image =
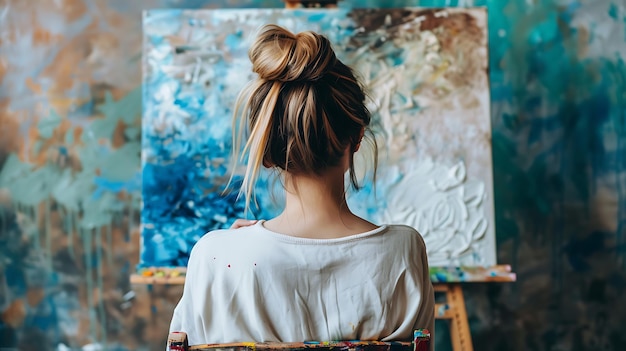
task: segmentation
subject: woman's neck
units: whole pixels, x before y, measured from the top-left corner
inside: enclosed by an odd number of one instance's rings
[[[285,180],[285,209],[283,213],[292,216],[303,219],[307,218],[312,219],[338,219],[339,214],[349,212],[346,201],[343,174],[327,174],[317,177],[292,175],[288,175]]]
[[[322,175],[314,177],[309,176],[287,175],[285,181],[285,209],[278,217],[263,223],[268,229],[281,233],[294,236],[316,238],[335,238],[368,231],[376,228],[376,226],[354,215],[348,207],[345,197],[344,174],[339,170],[331,170]]]

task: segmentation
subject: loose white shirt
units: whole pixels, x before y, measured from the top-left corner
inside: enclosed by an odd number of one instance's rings
[[[213,231],[202,237],[193,248],[189,261],[183,295],[174,312],[170,330],[187,332],[190,344],[241,342],[245,341],[266,342],[272,341],[289,342],[343,340],[411,340],[414,328],[426,328],[434,332],[434,292],[429,276],[425,244],[419,233],[408,226],[387,225],[371,231],[334,239],[320,239],[302,238],[276,233],[266,229],[261,221],[254,225],[243,228]]]

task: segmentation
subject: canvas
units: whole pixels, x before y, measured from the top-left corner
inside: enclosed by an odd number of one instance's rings
[[[269,218],[280,211],[280,187],[272,173],[266,173],[255,187],[257,202],[246,214],[243,199],[236,199],[242,167],[232,169],[232,117],[235,100],[242,87],[253,78],[247,51],[259,28],[266,23],[276,23],[294,31],[313,30],[326,35],[332,42],[339,58],[356,70],[367,90],[379,155],[376,182],[372,180],[372,147],[358,151],[356,163],[364,187],[359,191],[349,191],[349,204],[356,213],[376,223],[405,224],[417,228],[426,242],[430,264],[434,266],[471,266],[495,264],[495,246],[486,9],[482,8],[450,9],[405,8],[401,9],[353,10],[348,9],[320,10],[253,9],[247,10],[151,10],[144,13],[144,67],[142,158],[143,194],[141,266],[184,266],[194,243],[208,231],[229,226],[235,219],[244,217]],[[233,171],[231,188],[225,188]]]

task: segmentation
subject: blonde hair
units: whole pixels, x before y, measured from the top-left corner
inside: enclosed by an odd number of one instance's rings
[[[240,162],[247,156],[247,165],[240,191],[246,198],[247,209],[261,166],[278,169],[293,174],[320,174],[327,169],[338,165],[347,147],[350,147],[349,166],[351,184],[355,189],[359,188],[355,173],[353,156],[371,120],[370,114],[365,104],[365,93],[351,69],[336,58],[330,42],[325,36],[309,31],[295,34],[277,25],[265,25],[248,52],[252,69],[259,76],[241,92],[235,107],[235,119],[233,131],[235,160],[241,155]],[[245,132],[249,133],[245,147],[241,148]]]

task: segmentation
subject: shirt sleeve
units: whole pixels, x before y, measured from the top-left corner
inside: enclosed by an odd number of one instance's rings
[[[198,309],[194,302],[195,292],[196,281],[202,277],[198,277],[198,272],[201,262],[199,253],[197,252],[200,240],[192,250],[188,263],[182,297],[175,308],[170,325],[169,332],[183,332],[187,333],[190,344],[193,344],[193,340],[200,338],[203,335],[201,330],[198,329],[198,320],[202,318]],[[206,274],[206,271],[201,274]],[[201,269],[199,271],[205,271]]]
[[[430,333],[430,350],[434,351],[435,347],[435,298],[433,285],[430,278],[428,259],[425,244],[422,237],[418,233],[419,240],[421,244],[421,248],[419,254],[420,265],[423,271],[421,276],[423,279],[421,286],[422,289],[421,294],[422,300],[419,313],[414,325],[414,329],[428,329]]]

